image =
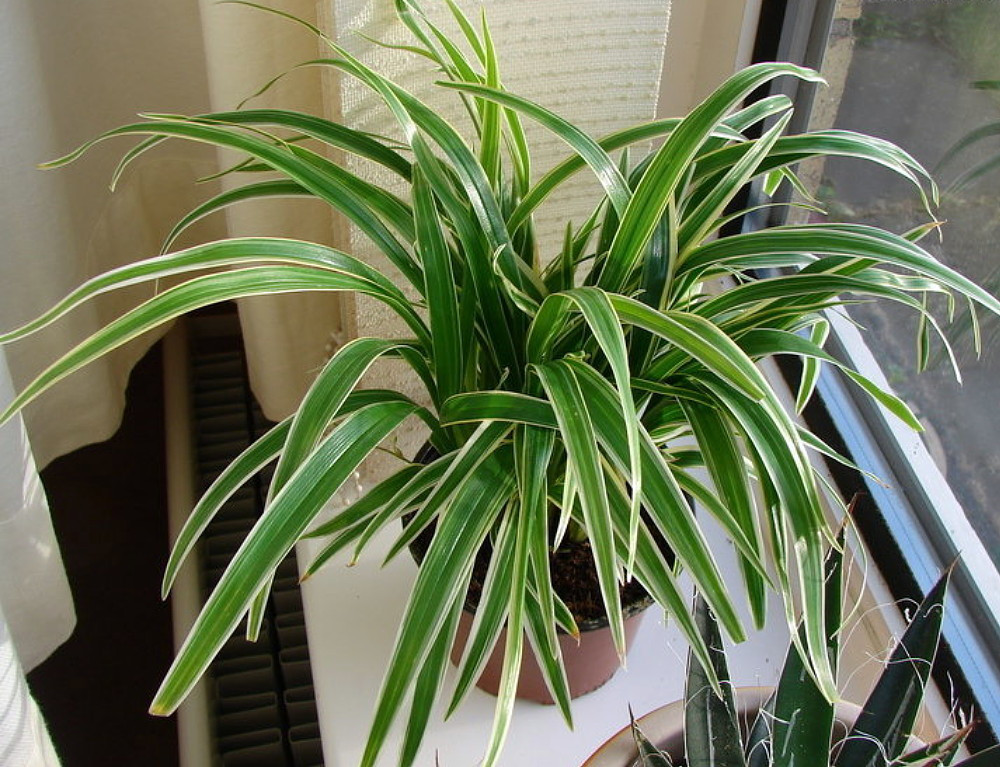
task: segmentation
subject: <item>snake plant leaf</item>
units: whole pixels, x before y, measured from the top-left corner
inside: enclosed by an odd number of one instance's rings
[[[566,449],[568,461],[577,480],[579,495],[587,532],[590,541],[602,597],[615,647],[621,658],[625,652],[625,641],[618,584],[618,568],[615,557],[610,511],[594,426],[592,409],[585,398],[576,377],[565,361],[558,360],[532,366],[547,394],[559,425],[559,432]]]
[[[165,715],[174,711],[187,695],[236,626],[258,591],[335,491],[356,469],[358,465],[379,443],[418,408],[413,404],[391,402],[374,405],[353,413],[335,428],[267,508],[233,558],[190,631],[155,697],[150,709],[151,713]]]
[[[361,762],[362,767],[372,767],[383,746],[390,727],[397,715],[412,681],[412,669],[419,668],[425,660],[453,605],[464,596],[463,587],[478,550],[485,539],[513,486],[513,478],[502,468],[507,461],[482,460],[464,478],[448,505],[459,512],[441,514],[435,535],[419,569],[381,689],[374,718]]]
[[[893,763],[894,767],[914,767],[918,765],[922,767],[938,767],[938,765],[950,765],[967,738],[974,728],[974,724],[970,724],[939,739],[900,756]],[[963,761],[954,767],[962,767],[967,762]]]
[[[923,599],[864,705],[861,713],[851,729],[835,762],[835,767],[884,767],[902,752],[918,712],[936,652],[941,631],[944,599],[951,573],[951,567],[942,575]]]
[[[721,688],[721,697],[716,694],[709,682],[702,664],[690,660],[685,683],[684,706],[684,735],[686,764],[690,767],[746,767],[729,673],[719,628],[704,600],[696,597],[694,609],[695,620],[709,650],[711,664]]]
[[[638,753],[638,767],[673,767],[673,762],[667,753],[661,751],[642,734],[630,710],[631,731]]]
[[[791,767],[804,764],[827,764],[831,745],[830,740],[834,719],[834,706],[816,683],[795,646],[789,649],[775,693],[772,712],[771,737],[771,750],[774,767]],[[827,649],[834,674],[840,653],[839,635],[842,627],[843,569],[843,550],[846,528],[842,528],[836,542],[827,555],[825,570],[825,593]]]
[[[181,566],[201,535],[226,501],[255,474],[278,457],[290,430],[292,420],[290,416],[270,429],[226,466],[200,498],[183,525],[174,542],[165,570],[161,588],[161,598],[166,599]]]
[[[954,767],[989,767],[995,764],[1000,755],[1000,745],[996,745],[983,750],[955,765]]]

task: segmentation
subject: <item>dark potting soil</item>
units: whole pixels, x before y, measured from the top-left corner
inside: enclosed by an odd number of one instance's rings
[[[573,614],[581,631],[608,625],[590,542],[586,540],[581,542],[563,540],[556,551],[550,553],[550,571],[554,590]],[[492,554],[492,545],[487,541],[478,552],[464,606],[471,612],[478,606]],[[618,585],[624,614],[628,617],[645,609],[653,601],[645,589],[637,580],[633,579],[626,583]],[[419,564],[433,540],[434,527],[429,525],[410,544],[410,551]],[[668,562],[672,563],[673,556],[668,554]],[[409,521],[404,516],[404,525]]]
[[[589,630],[608,625],[592,551],[589,540],[581,541],[563,540],[555,551],[550,553],[550,571],[554,590],[572,613],[580,630]],[[479,603],[492,553],[492,545],[487,541],[480,549],[473,570],[465,605],[470,612],[474,612]],[[644,587],[637,580],[633,579],[618,586],[625,617],[637,614],[650,605],[653,601]],[[410,545],[411,553],[419,565],[433,540],[435,527],[432,523],[419,534]],[[649,524],[654,540],[663,552],[669,565],[673,565],[674,555],[654,524]],[[438,456],[437,451],[427,443],[418,453],[415,460],[427,464]],[[404,527],[413,515],[403,515]]]

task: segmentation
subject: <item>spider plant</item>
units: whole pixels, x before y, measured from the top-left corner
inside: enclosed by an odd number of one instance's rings
[[[932,743],[920,743],[911,737],[921,706],[940,639],[946,592],[952,569],[947,569],[913,610],[908,626],[892,650],[854,722],[837,722],[835,707],[818,688],[795,649],[790,647],[777,685],[768,701],[757,711],[746,733],[742,733],[732,688],[726,683],[723,697],[715,696],[699,663],[690,661],[685,686],[683,756],[688,767],[791,767],[804,764],[813,767],[886,767],[891,764],[918,767],[983,767],[997,763],[1000,745],[955,762],[974,725],[970,724],[954,729]],[[839,666],[841,646],[843,556],[835,549],[827,561],[829,655]],[[726,655],[718,624],[703,600],[696,599],[695,612],[704,640],[712,650],[715,675],[721,680],[728,680]],[[635,767],[668,767],[680,763],[678,750],[662,750],[649,741],[634,720],[631,727],[637,750]]]
[[[911,181],[930,206],[937,192],[926,172],[899,147],[844,130],[785,136],[792,103],[781,95],[743,107],[747,95],[779,77],[819,80],[814,71],[784,63],[756,64],[734,75],[686,117],[644,123],[597,140],[547,109],[502,88],[496,49],[486,24],[474,24],[450,1],[462,38],[450,39],[410,0],[397,0],[396,13],[414,35],[413,53],[431,60],[442,87],[466,103],[473,127],[471,142],[425,104],[314,29],[331,54],[308,64],[331,67],[372,89],[399,124],[402,140],[382,139],[309,114],[253,109],[193,116],[152,115],[110,131],[47,167],[65,166],[97,142],[127,136],[141,139],[117,169],[170,138],[242,151],[239,172],[277,171],[280,180],[254,180],[207,201],[176,228],[243,200],[277,196],[317,197],[345,216],[378,247],[407,283],[402,287],[351,254],[292,239],[230,238],[136,262],[92,279],[34,321],[0,337],[4,343],[21,339],[104,291],[180,275],[190,277],[115,320],[54,363],[18,396],[5,418],[74,370],[149,329],[207,304],[246,296],[307,291],[356,291],[390,306],[408,329],[408,337],[353,339],[332,356],[297,409],[233,462],[194,508],[166,568],[164,595],[205,526],[227,497],[265,465],[277,461],[265,511],[211,594],[152,703],[154,714],[174,711],[244,616],[254,637],[274,568],[304,535],[327,541],[308,574],[339,552],[360,556],[378,532],[394,536],[389,558],[400,554],[421,530],[433,528],[388,664],[362,764],[374,764],[393,722],[409,711],[400,761],[413,763],[432,703],[442,695],[446,662],[477,551],[490,542],[490,572],[449,705],[458,706],[506,625],[506,663],[485,764],[496,763],[511,715],[524,633],[565,718],[571,714],[556,628],[576,634],[575,620],[551,585],[548,556],[572,523],[588,537],[610,628],[620,652],[625,652],[618,583],[634,577],[674,619],[707,669],[712,666],[671,562],[692,579],[733,641],[746,636],[735,603],[744,598],[756,623],[764,621],[766,592],[776,589],[791,623],[798,619],[793,593],[800,593],[805,629],[799,648],[827,697],[836,694],[825,646],[822,568],[828,529],[808,451],[833,452],[793,420],[755,361],[781,353],[806,361],[799,402],[808,398],[820,363],[842,366],[821,348],[827,325],[822,311],[862,297],[898,301],[923,314],[923,294],[954,291],[1000,314],[999,301],[928,254],[915,240],[935,225],[902,237],[873,227],[839,224],[787,227],[722,236],[725,225],[740,219],[740,192],[756,181],[797,184],[793,164],[812,156],[847,155],[882,164]],[[408,418],[423,420],[439,457],[425,465],[407,461],[322,525],[315,520],[345,479]],[[531,216],[569,176],[593,172],[603,191],[586,221],[568,222],[559,252],[539,252]],[[744,583],[725,582],[686,495],[695,498],[723,527],[739,552]],[[380,357],[402,360],[426,388],[426,404],[394,391],[358,387],[364,372]],[[521,124],[535,120],[566,143],[566,158],[539,177]],[[408,187],[404,199],[327,159],[330,147],[382,165]],[[915,428],[920,427],[904,404],[848,368],[850,380]],[[632,150],[655,140],[662,144],[648,156]],[[937,328],[926,314],[922,335]],[[792,272],[752,276],[778,267]],[[414,514],[401,532],[397,519]]]

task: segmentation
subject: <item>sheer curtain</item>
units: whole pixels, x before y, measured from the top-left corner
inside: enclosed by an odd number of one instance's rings
[[[34,316],[88,277],[120,264],[156,254],[173,221],[213,192],[213,183],[195,184],[232,160],[207,148],[171,141],[144,156],[126,172],[113,194],[107,187],[116,163],[129,144],[118,140],[100,145],[68,168],[41,173],[35,165],[63,154],[103,131],[132,120],[141,111],[187,113],[232,109],[272,77],[318,55],[319,43],[307,29],[254,9],[206,0],[77,0],[70,7],[60,0],[3,0],[0,33],[0,153],[5,176],[0,192],[0,328],[9,329]],[[574,120],[592,135],[600,135],[654,116],[670,0],[489,0],[462,4],[473,19],[484,5],[500,53],[506,86]],[[72,606],[32,460],[42,467],[57,456],[111,435],[119,424],[129,370],[156,339],[147,336],[58,385],[23,416],[31,451],[20,427],[12,424],[1,434],[5,476],[15,478],[0,501],[0,535],[16,536],[22,556],[10,557],[0,547],[0,584],[21,586],[0,590],[0,607],[22,665],[30,669],[63,641],[73,626]],[[240,304],[252,386],[268,417],[281,418],[294,407],[316,371],[337,345],[353,335],[397,332],[375,305],[327,295],[256,299]],[[395,42],[406,39],[388,0],[270,0],[269,5],[320,26],[357,54],[440,107],[423,60],[370,44],[363,36]],[[316,202],[250,203],[201,223],[180,245],[235,234],[282,235],[325,242],[379,260],[361,239]],[[331,73],[307,69],[294,71],[250,106],[276,105],[341,118],[355,127],[391,135],[394,126],[355,82],[336,83]],[[86,334],[151,294],[141,287],[82,309],[44,334],[4,348],[14,390]],[[549,243],[558,243],[566,218],[580,219],[591,188],[584,179],[539,224]],[[566,155],[565,147],[532,125],[540,173]],[[443,0],[421,3],[446,29],[451,27]],[[12,594],[46,608],[33,615],[14,605]],[[10,522],[22,513],[32,519],[30,533]],[[457,100],[451,96],[453,120],[462,123]]]

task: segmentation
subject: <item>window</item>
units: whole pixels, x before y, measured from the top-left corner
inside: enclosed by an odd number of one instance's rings
[[[831,372],[821,384],[822,403],[810,416],[828,419],[854,460],[886,481],[888,487],[845,474],[844,493],[862,488],[872,501],[858,523],[897,597],[925,589],[940,571],[960,555],[946,616],[946,649],[941,666],[946,696],[951,684],[995,730],[1000,726],[1000,576],[1000,448],[1000,323],[986,317],[981,325],[982,355],[977,360],[974,349],[975,326],[965,306],[955,306],[956,320],[946,327],[964,382],[958,384],[943,343],[932,346],[927,371],[917,376],[916,313],[882,303],[853,306],[838,320],[835,344],[867,374],[883,377],[915,410],[928,427],[922,438],[880,413],[855,403]],[[1000,20],[996,4],[987,0],[839,0],[784,4],[780,37],[773,55],[822,67],[831,86],[817,92],[795,94],[814,128],[837,127],[870,133],[898,143],[931,170],[943,189],[938,217],[945,221],[940,241],[934,232],[921,243],[943,260],[995,292],[1000,288]],[[889,174],[867,163],[840,161],[804,169],[821,203],[832,191],[842,207],[829,206],[823,217],[871,223],[902,233],[928,220],[922,201]],[[948,308],[944,301],[932,302],[936,316],[945,319]],[[799,221],[818,214],[793,210],[789,215]],[[854,322],[866,328],[864,344]],[[979,737],[990,738],[984,726]]]

